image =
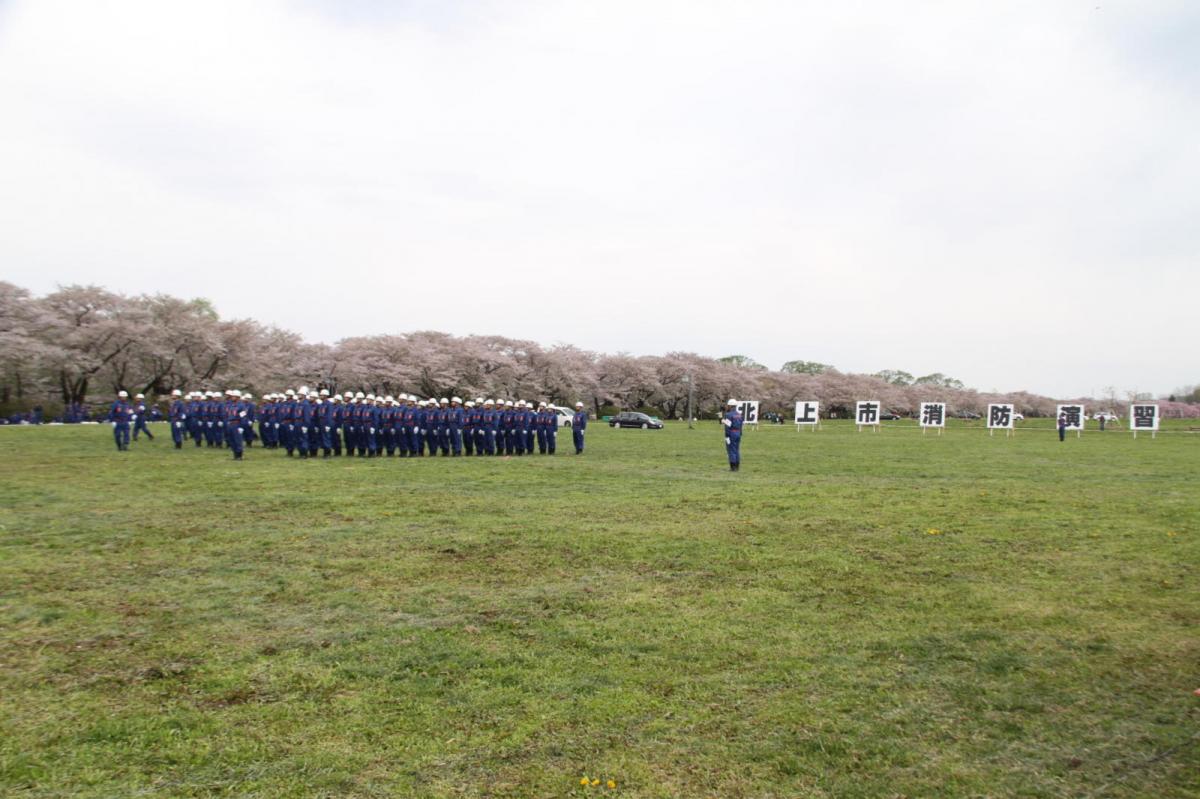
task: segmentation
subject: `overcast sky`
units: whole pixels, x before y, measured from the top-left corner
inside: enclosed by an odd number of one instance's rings
[[[1064,397],[1117,388],[1161,392],[1200,380],[1196,317],[1200,271],[1200,2],[1178,2],[587,2],[129,1],[0,0],[0,276],[42,294],[60,284],[93,283],[124,292],[208,297],[225,316],[252,317],[327,343],[352,335],[434,329],[460,334],[493,333],[610,352],[746,354],[774,368],[790,358],[825,361],[847,371],[945,372],[981,389],[1028,389]]]

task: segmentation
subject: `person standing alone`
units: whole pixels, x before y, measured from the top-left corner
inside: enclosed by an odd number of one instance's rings
[[[575,403],[575,413],[572,420],[572,432],[576,455],[582,455],[584,450],[585,432],[588,419],[588,415],[585,410],[582,402]]]
[[[729,462],[730,470],[735,472],[740,470],[740,442],[742,434],[743,418],[738,408],[737,400],[730,399],[727,404],[727,411],[722,420],[722,424],[725,429],[725,440]]]

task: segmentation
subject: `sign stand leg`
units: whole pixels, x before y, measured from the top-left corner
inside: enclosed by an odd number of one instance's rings
[[[994,437],[994,428],[989,428],[989,437]]]

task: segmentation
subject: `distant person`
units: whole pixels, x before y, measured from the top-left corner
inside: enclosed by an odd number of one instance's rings
[[[588,418],[588,414],[584,409],[583,402],[578,402],[574,405],[576,410],[572,420],[572,432],[576,455],[580,455],[584,453],[585,434]]]
[[[1057,423],[1057,429],[1060,442],[1065,440],[1065,434],[1067,427],[1067,417],[1065,412],[1058,414]]]
[[[1101,413],[1098,418],[1099,422],[1099,429],[1102,433],[1105,429],[1107,418],[1107,414]]]
[[[38,405],[33,408],[31,419],[31,424],[41,424],[43,421],[44,413],[42,405]]]
[[[122,390],[118,392],[117,398],[110,408],[108,418],[113,427],[114,438],[118,451],[127,451],[129,447],[130,433],[130,423],[134,414],[132,406],[128,403],[128,395],[126,391]]]
[[[730,470],[736,472],[740,470],[740,443],[743,426],[743,418],[738,408],[738,402],[731,398],[727,404],[728,409],[721,421],[725,429],[725,440],[729,462]]]

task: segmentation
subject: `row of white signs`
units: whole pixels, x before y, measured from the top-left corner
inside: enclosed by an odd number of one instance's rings
[[[1157,431],[1159,427],[1159,407],[1155,404],[1132,404],[1130,410],[1131,430]],[[986,419],[988,429],[1013,429],[1016,414],[1014,404],[996,403],[989,404]],[[947,415],[947,404],[940,402],[922,402],[918,418],[921,427],[944,428]],[[859,425],[880,425],[882,404],[877,401],[856,401],[855,422]],[[1055,418],[1064,417],[1066,430],[1083,430],[1085,421],[1084,406],[1077,404],[1059,404]],[[795,403],[795,425],[819,425],[819,401],[801,401]],[[746,423],[757,423],[759,402],[755,401],[744,401],[740,405]]]

